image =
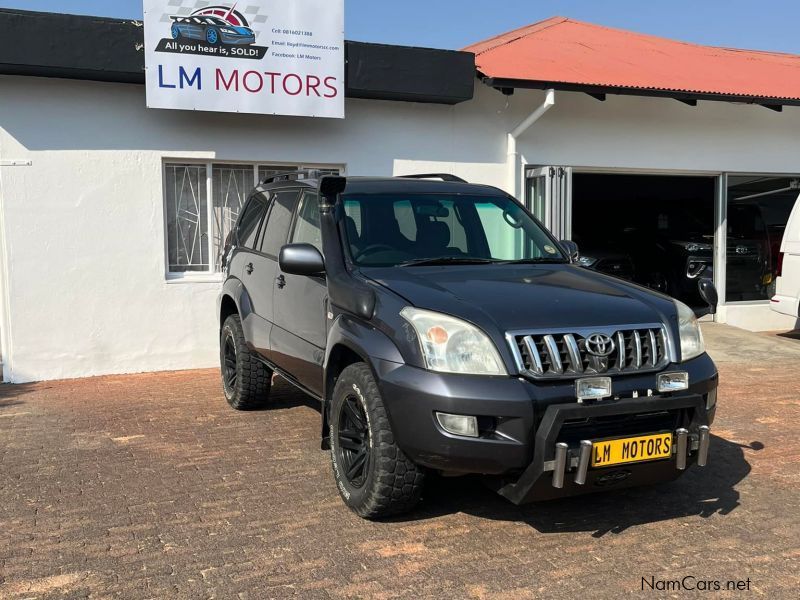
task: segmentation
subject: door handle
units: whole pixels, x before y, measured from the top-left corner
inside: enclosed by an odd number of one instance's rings
[[[276,282],[277,286],[280,290],[284,288],[286,284],[286,280],[283,274],[282,274],[277,277],[276,278]]]
[[[252,262],[251,262],[246,265],[246,271],[248,274],[252,274],[254,270],[254,267]]]

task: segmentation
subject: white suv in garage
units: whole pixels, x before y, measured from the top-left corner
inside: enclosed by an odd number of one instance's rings
[[[781,254],[776,285],[776,294],[770,302],[774,311],[800,319],[800,200],[795,205],[786,227],[781,247]]]

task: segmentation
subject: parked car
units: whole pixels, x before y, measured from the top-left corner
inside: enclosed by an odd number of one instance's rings
[[[233,408],[243,410],[268,406],[274,372],[321,402],[321,446],[330,450],[333,474],[343,502],[362,517],[375,518],[407,511],[419,501],[426,473],[479,474],[504,497],[518,503],[677,479],[691,463],[705,466],[716,405],[718,376],[691,308],[664,295],[578,266],[576,244],[557,241],[526,209],[500,189],[467,183],[452,177],[358,178],[296,172],[270,177],[255,189],[242,209],[225,261],[226,278],[218,305],[222,382],[225,397]],[[710,304],[717,302],[711,284],[703,289]]]
[[[228,45],[245,45],[255,43],[255,34],[249,27],[235,26],[218,17],[197,15],[199,16],[172,16],[173,22],[171,29],[173,39],[179,40],[185,38],[203,41],[213,46],[221,43]]]
[[[771,306],[774,311],[800,319],[800,201],[797,201],[791,213],[785,229],[778,264],[775,295],[771,298]]]
[[[698,292],[698,280],[713,279],[713,235],[705,224],[680,206],[676,205],[668,208],[661,206],[652,210],[642,207],[636,216],[628,215],[628,220],[634,222],[612,237],[582,239],[576,236],[582,248],[580,264],[589,268],[626,278],[679,299],[693,306],[701,306],[703,301]],[[730,207],[727,249],[727,291],[729,299],[748,300],[765,297],[767,287],[772,280],[767,232],[757,204],[740,204]]]
[[[587,251],[583,250],[578,260],[579,265],[590,269],[632,281],[636,280],[635,269],[633,259],[622,250],[594,248]]]

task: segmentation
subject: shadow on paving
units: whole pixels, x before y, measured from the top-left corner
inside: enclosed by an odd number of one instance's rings
[[[35,384],[0,384],[0,410],[10,407],[25,404],[25,402],[18,399],[20,397],[35,390]]]
[[[520,506],[515,505],[486,488],[478,477],[446,478],[432,477],[426,488],[423,502],[414,513],[393,520],[421,520],[459,512],[490,519],[524,522],[542,533],[571,532],[592,532],[593,537],[601,537],[608,533],[619,533],[638,525],[692,516],[707,518],[715,514],[726,515],[739,506],[739,493],[733,488],[750,473],[751,467],[744,457],[743,446],[712,435],[709,464],[706,468],[691,467],[684,476],[675,481],[654,486],[604,492]],[[764,446],[759,442],[754,442],[746,448],[760,451]]]

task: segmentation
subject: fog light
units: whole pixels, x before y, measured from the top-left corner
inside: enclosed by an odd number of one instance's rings
[[[610,377],[597,377],[591,378],[578,379],[575,383],[576,391],[576,396],[579,401],[590,399],[597,400],[611,396],[612,392],[612,383]]]
[[[456,415],[436,412],[436,417],[439,424],[443,429],[449,433],[456,435],[470,437],[479,437],[477,417],[473,416]]]
[[[657,388],[659,392],[671,392],[685,390],[689,388],[689,376],[687,372],[660,373],[657,378]]]
[[[707,395],[706,402],[706,406],[707,410],[711,410],[716,404],[717,398],[717,388],[713,388]]]

